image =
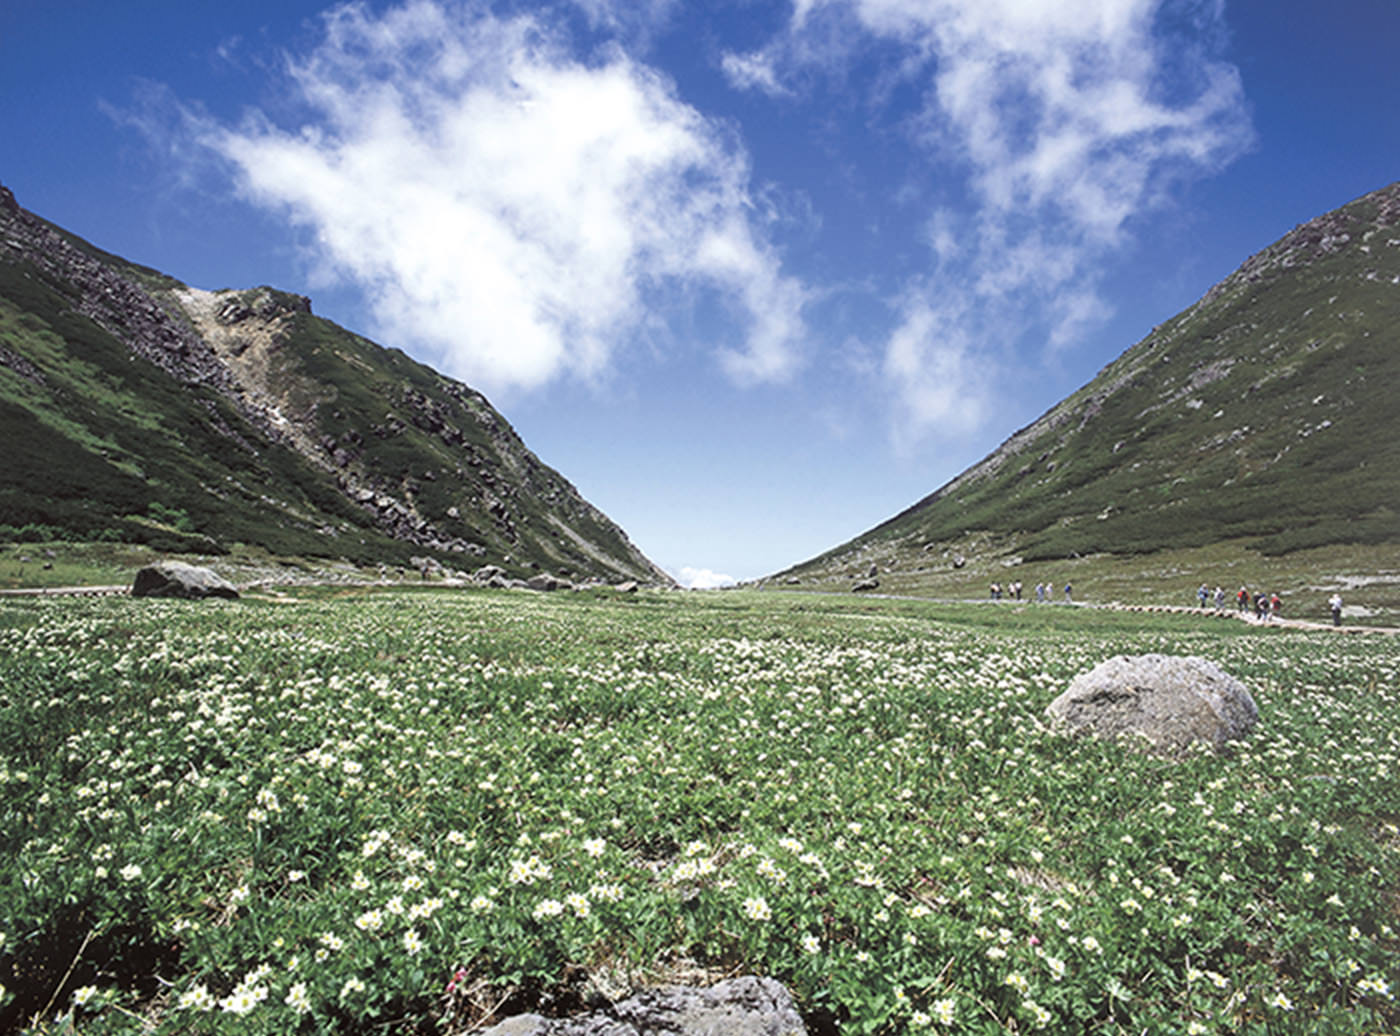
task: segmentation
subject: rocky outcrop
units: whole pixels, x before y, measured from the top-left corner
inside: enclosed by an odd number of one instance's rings
[[[745,976],[724,981],[706,989],[674,987],[646,990],[605,1010],[567,1019],[550,1019],[531,1014],[512,1017],[483,1032],[482,1036],[805,1036],[807,1029],[787,990],[772,978]]]
[[[1053,724],[1072,733],[1111,739],[1125,739],[1165,754],[1178,754],[1202,744],[1218,752],[1245,738],[1258,722],[1258,709],[1244,686],[1214,663],[1199,657],[1150,654],[1139,656],[1116,656],[1075,677],[1068,689],[1051,703],[1046,712]]]
[[[236,588],[211,570],[179,562],[162,562],[140,569],[136,575],[131,591],[132,597],[155,597],[178,598],[195,600],[213,597],[237,600],[239,594]]]

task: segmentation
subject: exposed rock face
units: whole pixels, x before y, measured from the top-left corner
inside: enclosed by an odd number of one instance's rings
[[[1141,736],[1155,751],[1177,755],[1198,742],[1222,752],[1230,741],[1244,739],[1258,722],[1258,708],[1243,685],[1212,662],[1200,657],[1151,654],[1140,656],[1116,656],[1075,677],[1068,689],[1051,703],[1046,712],[1053,722],[1073,732],[1104,738]]]
[[[172,597],[188,599],[201,599],[211,597],[237,599],[239,594],[235,587],[211,570],[178,562],[163,562],[141,569],[136,575],[131,592],[133,597]]]
[[[644,991],[603,1011],[568,1019],[547,1019],[537,1015],[519,1015],[484,1031],[483,1036],[805,1036],[807,1030],[786,989],[773,979],[745,976],[725,981],[707,989],[669,987]]]
[[[878,579],[872,578],[857,581],[852,587],[852,592],[865,592],[877,589],[880,585]]]

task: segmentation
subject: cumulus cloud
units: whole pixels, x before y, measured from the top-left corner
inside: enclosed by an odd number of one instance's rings
[[[672,574],[683,587],[703,590],[720,588],[733,585],[737,582],[733,577],[726,574],[715,572],[709,569],[684,566],[678,572]]]
[[[899,73],[923,90],[924,108],[909,124],[926,156],[925,183],[939,187],[953,180],[974,204],[957,214],[931,205],[928,239],[931,272],[914,273],[899,298],[884,369],[907,422],[915,429],[961,428],[986,406],[969,395],[992,384],[969,376],[990,344],[1033,335],[1050,350],[1067,347],[1111,313],[1097,288],[1108,262],[1129,236],[1133,219],[1157,206],[1184,180],[1208,174],[1237,157],[1253,141],[1237,69],[1214,57],[1223,22],[1220,0],[796,0],[788,32],[756,53],[729,56],[725,63],[732,84],[778,94],[814,64],[842,65],[866,45],[894,46],[903,59]],[[1019,327],[1008,325],[1003,313],[1012,306],[1020,315]]]
[[[490,389],[534,387],[563,374],[594,377],[660,313],[708,291],[727,301],[735,334],[715,358],[739,382],[784,379],[798,366],[805,288],[787,274],[752,211],[747,157],[731,135],[677,98],[671,82],[614,47],[583,61],[554,29],[529,16],[501,17],[475,0],[411,0],[378,13],[354,3],[327,12],[324,38],[312,52],[287,59],[293,100],[307,113],[303,125],[285,125],[255,111],[237,126],[196,119],[198,141],[231,165],[241,195],[306,227],[314,259],[328,272],[365,290],[378,334],[390,343],[426,352],[450,373]],[[582,3],[595,19],[607,21],[612,4]]]

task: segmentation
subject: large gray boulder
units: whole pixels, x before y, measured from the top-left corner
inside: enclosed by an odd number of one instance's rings
[[[1244,739],[1258,722],[1258,708],[1243,685],[1212,662],[1196,656],[1147,655],[1114,657],[1075,677],[1068,689],[1049,705],[1046,712],[1054,724],[1072,732],[1103,738],[1133,738],[1163,754],[1180,754],[1199,743],[1222,752],[1229,742]]]
[[[188,599],[202,599],[212,597],[237,599],[239,594],[236,588],[211,570],[181,562],[165,561],[140,569],[136,575],[131,592],[133,597],[170,597]]]
[[[774,979],[745,976],[724,981],[708,988],[672,986],[643,991],[604,1010],[566,1019],[549,1019],[531,1014],[512,1017],[485,1031],[481,1036],[806,1036],[806,1028],[786,989]]]

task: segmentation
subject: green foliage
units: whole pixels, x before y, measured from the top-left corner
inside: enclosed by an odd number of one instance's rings
[[[169,507],[157,501],[152,501],[148,508],[149,515],[154,519],[170,526],[180,532],[194,532],[194,525],[188,513],[182,508],[175,508]]]
[[[62,539],[64,530],[41,524],[31,523],[22,526],[0,525],[0,542],[38,542]]]
[[[1372,1033],[1396,1028],[1394,895],[1400,887],[1400,657],[1395,640],[1248,628],[1182,616],[730,594],[548,597],[397,591],[278,604],[99,601],[0,603],[0,1027],[55,1004],[45,1024],[98,1032],[464,1031],[501,997],[523,1008],[568,997],[586,974],[610,985],[663,981],[680,966],[774,975],[847,1032],[954,1031],[1152,1032]],[[1043,726],[1043,709],[1073,675],[1110,653],[1204,654],[1247,682],[1263,725],[1233,756],[1164,761],[1114,744],[1065,740]]]

